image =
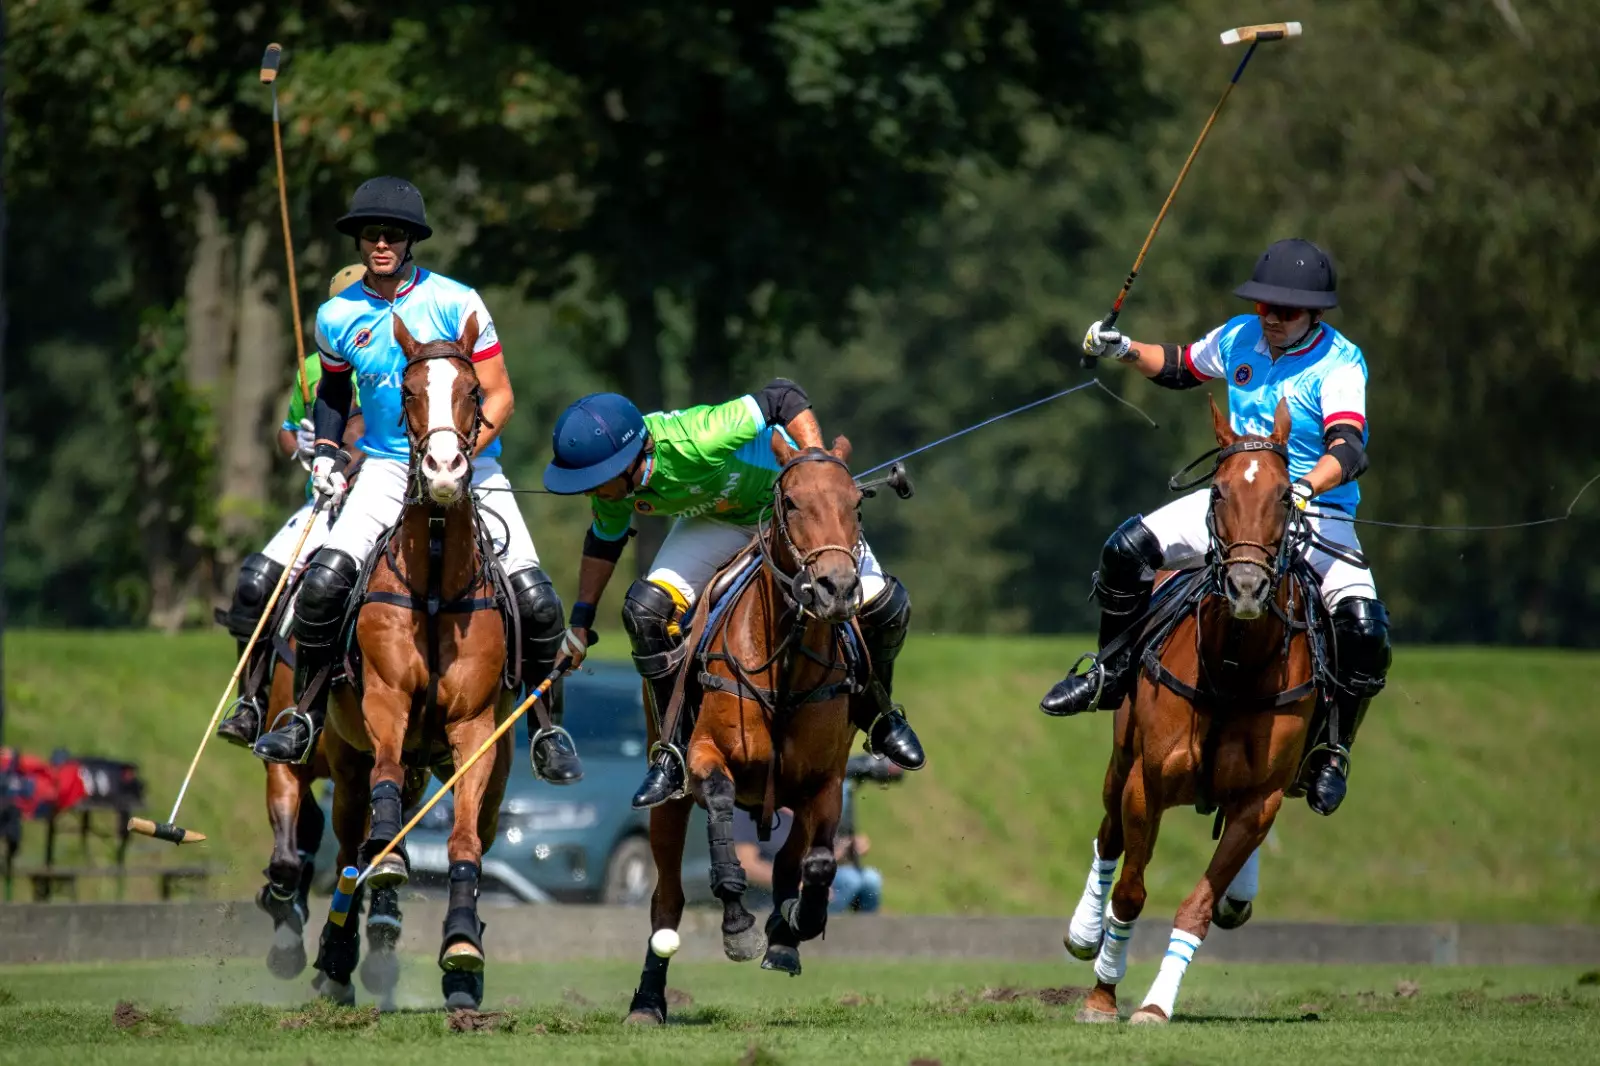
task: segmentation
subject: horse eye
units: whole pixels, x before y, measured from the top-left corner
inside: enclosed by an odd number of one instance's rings
[[[800,509],[795,500],[789,497],[785,496],[783,502],[786,513],[791,514],[797,513]]]

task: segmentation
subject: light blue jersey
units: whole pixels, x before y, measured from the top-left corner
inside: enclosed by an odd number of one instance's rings
[[[365,419],[365,431],[357,446],[372,457],[408,461],[409,448],[402,417],[401,379],[407,362],[395,338],[391,315],[398,314],[418,343],[459,339],[469,315],[476,313],[479,334],[472,358],[476,364],[503,354],[494,324],[478,292],[454,280],[417,267],[412,279],[399,289],[392,304],[360,281],[350,286],[318,308],[315,337],[325,371],[353,369]],[[488,458],[499,457],[502,442],[497,438],[481,453]]]
[[[1324,452],[1324,430],[1333,423],[1346,422],[1361,426],[1364,444],[1367,436],[1366,395],[1367,368],[1361,349],[1328,324],[1320,322],[1302,342],[1273,361],[1257,315],[1243,315],[1233,318],[1183,350],[1187,368],[1203,379],[1227,378],[1231,428],[1236,434],[1270,436],[1279,400],[1287,400],[1292,421],[1288,450],[1290,478],[1306,477]],[[1354,516],[1360,497],[1358,484],[1350,481],[1316,497],[1318,505],[1334,506]]]

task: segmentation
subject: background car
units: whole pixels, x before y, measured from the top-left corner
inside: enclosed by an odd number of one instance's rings
[[[565,681],[564,724],[573,737],[585,767],[585,777],[576,784],[556,787],[535,779],[530,769],[527,730],[521,721],[514,728],[515,754],[501,809],[498,838],[484,857],[481,887],[485,894],[505,895],[525,902],[602,903],[636,905],[648,903],[656,878],[648,837],[649,811],[635,811],[629,802],[644,772],[647,743],[640,677],[626,664],[599,662],[570,674]],[[443,886],[448,878],[447,840],[453,824],[453,803],[448,796],[405,838],[414,887]],[[704,811],[696,806],[690,823],[683,862],[684,888],[691,901],[710,901],[708,844]],[[318,882],[331,887],[337,846],[330,825],[317,856]],[[331,785],[319,802],[330,811]],[[429,785],[428,797],[439,789],[437,780]]]

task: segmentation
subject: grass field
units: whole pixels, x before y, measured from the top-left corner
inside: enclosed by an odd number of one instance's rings
[[[1374,705],[1357,750],[1351,797],[1335,818],[1319,819],[1299,801],[1287,805],[1267,846],[1259,917],[1548,922],[1600,922],[1600,775],[1593,771],[1600,744],[1600,654],[1403,647],[1397,650],[1389,687]],[[1100,813],[1098,796],[1109,742],[1109,716],[1057,721],[1038,714],[1035,702],[1085,642],[1058,638],[970,638],[914,634],[900,661],[896,688],[932,754],[929,768],[891,789],[861,794],[860,818],[886,882],[885,908],[899,913],[1063,913],[1075,901]],[[232,641],[219,634],[20,632],[6,638],[7,742],[44,755],[54,747],[137,760],[150,784],[152,808],[163,818],[232,662]],[[254,887],[268,852],[260,767],[245,752],[218,744],[209,749],[184,809],[184,821],[211,834],[210,843],[181,851],[143,840],[134,844],[147,861],[209,861],[231,871],[220,890],[239,897]],[[1210,821],[1179,810],[1168,814],[1150,875],[1151,915],[1168,915],[1197,879],[1210,850]],[[597,650],[618,656],[620,637]]]
[[[0,968],[0,1063],[155,1064],[162,1066],[348,1062],[509,1063],[775,1064],[1064,1062],[1117,1064],[1278,1062],[1428,1064],[1594,1062],[1600,1045],[1600,974],[1557,968],[1254,967],[1196,964],[1185,983],[1178,1021],[1161,1029],[1073,1024],[1088,966],[963,963],[811,964],[797,981],[727,963],[677,964],[670,981],[679,1003],[666,1030],[640,1030],[620,1025],[637,970],[627,965],[491,966],[482,1032],[456,1032],[437,1004],[437,973],[428,959],[408,960],[400,1012],[382,1016],[363,1005],[346,1009],[306,1005],[303,982],[275,983],[254,963]],[[1125,1015],[1147,988],[1154,967],[1133,966],[1125,986]]]

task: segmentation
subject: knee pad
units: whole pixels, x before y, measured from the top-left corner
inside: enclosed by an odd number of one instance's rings
[[[508,582],[512,588],[524,640],[532,650],[549,651],[552,658],[561,641],[564,631],[561,602],[549,577],[539,567],[530,567],[509,576]]]
[[[640,579],[629,587],[623,604],[623,623],[632,644],[634,661],[641,675],[647,678],[666,677],[680,664],[685,653],[684,636],[678,623],[688,606],[680,592],[665,583]]]
[[[324,648],[332,646],[336,641],[347,610],[349,597],[359,576],[361,566],[351,557],[338,549],[322,548],[310,561],[303,576],[295,610],[295,637],[303,648]]]
[[[1339,682],[1355,696],[1371,698],[1383,689],[1392,659],[1387,611],[1380,600],[1362,598],[1342,600],[1331,609]]]
[[[864,606],[858,617],[864,638],[868,645],[868,651],[875,663],[891,663],[897,656],[906,638],[911,614],[911,603],[909,594],[902,583],[892,576],[886,576],[886,586],[880,594]]]
[[[1156,571],[1161,566],[1163,554],[1158,540],[1142,520],[1142,515],[1136,515],[1122,523],[1105,542],[1102,553],[1101,568],[1095,575],[1094,586],[1095,595],[1102,608],[1109,613],[1126,614],[1139,610],[1153,585]]]
[[[248,640],[285,568],[264,554],[252,553],[243,559],[235,586],[227,623],[230,634],[241,640]]]

